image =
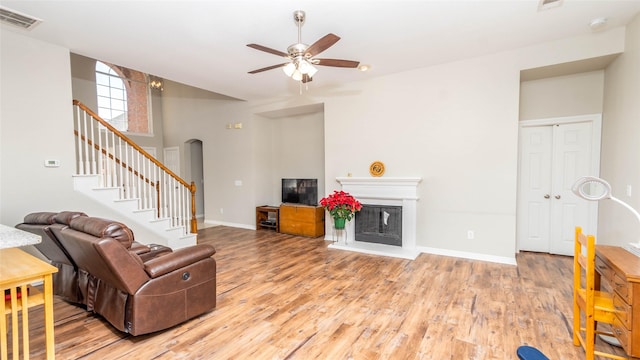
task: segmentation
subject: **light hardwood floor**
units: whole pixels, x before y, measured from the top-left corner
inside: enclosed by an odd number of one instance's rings
[[[537,347],[552,359],[584,359],[582,348],[573,347],[571,335],[571,293],[572,263],[569,257],[524,252],[517,256],[518,267],[506,265],[426,254],[422,254],[414,261],[328,249],[329,242],[275,233],[268,230],[255,231],[222,227],[212,227],[200,230],[199,241],[217,247],[217,308],[169,330],[149,335],[133,337],[116,330],[98,316],[56,299],[55,310],[56,355],[58,359],[454,359],[516,359],[516,347],[526,344]],[[37,309],[29,313],[32,324],[32,358],[42,358],[44,340],[38,325],[42,313]],[[598,343],[600,347],[610,350],[608,344]]]

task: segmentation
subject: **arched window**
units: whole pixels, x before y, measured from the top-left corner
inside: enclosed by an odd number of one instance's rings
[[[120,75],[111,67],[97,60],[96,65],[96,79],[98,111],[98,115],[120,131],[128,131],[127,108],[127,93],[124,82]]]
[[[149,113],[147,77],[144,73],[134,70],[101,62],[96,60],[96,83],[98,110],[98,115],[120,131],[141,134],[150,134],[150,122]]]

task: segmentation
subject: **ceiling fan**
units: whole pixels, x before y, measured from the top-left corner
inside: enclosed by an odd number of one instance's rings
[[[287,47],[287,53],[260,45],[256,44],[247,44],[248,47],[280,56],[289,60],[287,62],[258,69],[249,72],[249,74],[254,74],[273,69],[283,67],[285,74],[295,80],[304,83],[311,81],[314,74],[318,71],[315,65],[336,67],[353,68],[357,68],[360,62],[349,60],[316,58],[314,57],[335,44],[340,39],[337,35],[330,33],[321,38],[311,45],[303,44],[301,40],[301,27],[304,23],[305,19],[305,11],[298,10],[293,13],[294,22],[298,25],[298,42]]]

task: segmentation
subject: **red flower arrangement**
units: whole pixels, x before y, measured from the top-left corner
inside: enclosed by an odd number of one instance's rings
[[[361,203],[348,193],[343,191],[334,191],[334,193],[320,200],[320,205],[327,209],[334,219],[344,219],[348,221],[354,217],[356,212],[360,211],[362,207]]]

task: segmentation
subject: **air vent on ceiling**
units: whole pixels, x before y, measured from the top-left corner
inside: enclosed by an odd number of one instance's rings
[[[563,0],[539,0],[538,12],[539,11],[545,10],[549,9],[562,6]]]
[[[39,24],[43,20],[0,6],[0,22],[25,29],[30,30]]]

